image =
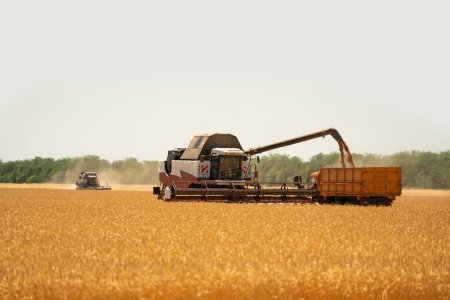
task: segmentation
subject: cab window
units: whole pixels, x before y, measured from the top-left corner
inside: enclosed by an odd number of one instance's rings
[[[219,179],[224,180],[240,180],[241,178],[242,171],[241,170],[242,159],[239,155],[239,157],[235,156],[220,156],[219,170]]]

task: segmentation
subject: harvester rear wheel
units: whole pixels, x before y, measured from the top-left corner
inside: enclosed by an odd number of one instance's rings
[[[165,193],[166,185],[164,184],[162,184],[160,189],[160,193],[158,194],[158,198],[159,200],[163,199],[164,193]]]

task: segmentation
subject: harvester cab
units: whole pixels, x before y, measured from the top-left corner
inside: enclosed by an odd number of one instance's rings
[[[210,170],[209,176],[205,175],[211,180],[230,180],[235,181],[244,179],[244,177],[248,176],[248,173],[242,171],[247,169],[245,163],[247,160],[243,150],[235,148],[213,148],[210,157],[203,157],[204,163],[208,161],[210,166],[205,168]]]

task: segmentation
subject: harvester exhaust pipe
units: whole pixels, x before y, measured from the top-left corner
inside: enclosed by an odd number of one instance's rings
[[[347,167],[345,161],[349,162],[349,167],[355,167],[351,153],[347,145],[338,131],[334,128],[330,128],[325,130],[324,130],[302,136],[280,142],[258,147],[252,148],[245,150],[245,154],[250,155],[254,155],[258,154],[275,149],[299,143],[321,137],[325,137],[326,135],[330,135],[336,140],[338,144],[341,157],[341,163],[343,168]]]

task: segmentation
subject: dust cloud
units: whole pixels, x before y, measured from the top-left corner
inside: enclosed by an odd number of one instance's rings
[[[122,161],[113,162],[112,164],[106,161],[102,161],[99,163],[93,163],[83,159],[78,159],[70,169],[56,172],[50,181],[53,183],[74,183],[79,177],[82,172],[97,172],[98,179],[101,185],[105,186],[110,185],[147,185],[156,184],[158,180],[157,162],[153,161],[139,162],[135,159],[129,159]]]

